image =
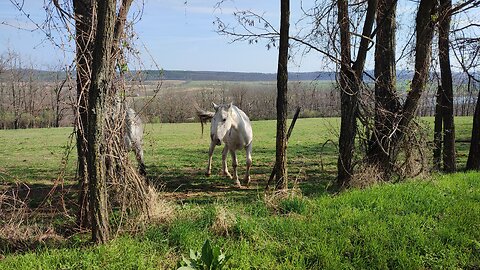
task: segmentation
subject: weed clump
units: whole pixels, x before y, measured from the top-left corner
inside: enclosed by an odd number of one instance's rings
[[[232,232],[234,227],[236,226],[237,222],[235,215],[230,211],[226,208],[222,206],[217,206],[215,209],[216,214],[212,225],[210,229],[215,234],[221,236],[229,236]]]
[[[169,224],[175,220],[177,211],[177,206],[173,202],[165,200],[160,198],[158,193],[151,187],[149,187],[148,194],[149,198],[148,203],[148,207],[150,214],[150,221],[156,223],[165,224]]]
[[[304,199],[300,189],[298,188],[291,188],[293,189],[277,190],[269,194],[265,194],[264,200],[266,207],[274,213],[284,215],[292,213],[300,214],[304,212],[306,208],[306,200]]]
[[[350,187],[363,189],[366,188],[370,187],[376,184],[383,182],[381,170],[377,166],[368,164],[369,165],[365,165],[361,166],[358,170],[356,170],[350,182]]]

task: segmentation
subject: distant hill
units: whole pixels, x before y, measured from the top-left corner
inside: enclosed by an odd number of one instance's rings
[[[200,71],[170,70],[146,70],[142,71],[130,71],[136,78],[140,72],[143,81],[162,80],[204,81],[242,81],[246,82],[251,81],[276,81],[276,73],[239,72]],[[42,81],[53,81],[65,79],[66,74],[62,71],[48,71],[33,69],[20,69],[15,71],[21,75],[23,81],[32,78]],[[317,71],[319,72],[289,72],[289,80],[294,81],[330,81],[335,80],[335,72]],[[397,81],[410,81],[413,77],[413,71],[397,70]],[[454,81],[459,82],[467,80],[465,73],[453,73]],[[373,71],[368,70],[364,76],[365,82],[372,82]],[[8,74],[5,72],[0,73],[0,81],[8,79]],[[75,79],[75,71],[70,75]]]
[[[167,80],[202,81],[276,81],[276,73],[232,72],[202,71],[191,71],[169,70],[158,71],[154,70],[147,70],[142,72],[145,74],[144,80],[158,80],[162,79]],[[296,81],[329,80],[335,80],[335,72],[294,72],[289,74],[289,79]]]

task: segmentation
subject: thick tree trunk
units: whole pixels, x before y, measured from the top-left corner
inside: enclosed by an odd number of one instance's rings
[[[341,58],[339,79],[341,102],[341,123],[339,141],[339,155],[337,163],[337,173],[338,171],[337,185],[341,187],[348,185],[353,173],[352,161],[354,152],[355,143],[355,139],[357,128],[356,121],[358,84],[350,64],[351,60],[351,52],[349,22],[348,9],[348,0],[340,0],[337,2],[338,12],[338,22],[340,30],[340,36]]]
[[[348,4],[348,0],[337,1],[338,9],[338,22],[340,26],[341,59],[339,80],[341,95],[341,124],[339,140],[339,157],[337,163],[337,185],[340,187],[348,186],[350,180],[353,174],[353,166],[352,162],[355,149],[355,138],[357,131],[358,95],[361,87],[365,61],[368,50],[369,39],[367,37],[371,38],[371,34],[377,7],[377,0],[369,0],[368,5],[367,12],[363,28],[362,37],[358,51],[356,60],[350,69],[351,58],[350,31],[349,27]]]
[[[466,168],[468,170],[480,170],[480,90],[479,92],[473,118],[473,123],[471,139],[469,153]]]
[[[280,34],[277,80],[277,126],[276,149],[276,189],[284,189],[288,188],[287,161],[287,154],[286,150],[287,142],[287,124],[288,102],[287,104],[288,64],[289,38],[289,28],[290,6],[289,0],[281,0],[281,11]]]
[[[439,58],[441,74],[441,81],[443,97],[442,99],[443,119],[443,128],[444,132],[443,145],[443,156],[444,170],[447,172],[454,172],[456,168],[455,137],[454,115],[453,106],[453,97],[452,76],[449,53],[449,36],[451,16],[451,0],[440,0],[440,8],[439,12],[440,16],[439,29],[439,38],[438,42],[439,50]]]
[[[379,0],[377,10],[377,31],[375,49],[375,111],[374,128],[367,152],[367,155],[371,163],[379,167],[383,174],[385,179],[389,178],[392,163],[390,149],[391,142],[394,138],[391,136],[394,132],[397,126],[400,106],[396,91],[396,73],[395,52],[396,46],[395,42],[396,24],[396,12],[397,0]]]
[[[88,99],[88,92],[90,85],[94,36],[95,32],[93,31],[94,21],[94,0],[73,0],[76,32],[76,87],[77,97],[75,130],[76,128],[76,141],[78,161],[77,175],[79,188],[77,223],[80,229],[89,227],[88,206],[88,185],[87,158],[87,129],[88,113],[87,109]]]
[[[89,108],[88,123],[88,156],[87,161],[89,178],[90,210],[92,229],[92,240],[97,243],[106,243],[109,239],[108,206],[107,198],[105,158],[104,147],[105,139],[104,135],[105,117],[105,99],[113,80],[112,81],[113,72],[112,49],[114,32],[116,1],[114,0],[98,1],[96,36],[93,54],[92,77],[92,82],[89,93],[88,108]]]

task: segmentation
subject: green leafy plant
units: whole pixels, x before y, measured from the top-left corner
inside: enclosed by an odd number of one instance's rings
[[[201,253],[197,251],[190,250],[190,254],[189,259],[183,257],[183,263],[185,265],[180,267],[176,270],[219,270],[224,269],[225,264],[231,256],[227,256],[221,252],[220,248],[211,246],[209,240],[206,240],[202,248]]]

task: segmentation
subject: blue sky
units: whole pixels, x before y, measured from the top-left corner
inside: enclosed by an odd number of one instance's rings
[[[155,68],[157,64],[160,68],[172,70],[199,70],[222,71],[265,72],[276,72],[277,66],[277,49],[267,50],[265,43],[250,45],[245,42],[238,42],[232,43],[228,37],[217,34],[213,22],[217,16],[225,20],[231,20],[233,11],[243,9],[249,9],[265,15],[272,23],[278,25],[279,19],[279,1],[270,1],[247,0],[236,1],[226,0],[221,9],[214,9],[216,0],[178,0],[144,0],[143,16],[134,26],[138,38],[136,42],[137,48],[141,53],[141,62],[145,68]],[[0,54],[8,49],[13,50],[21,55],[24,62],[32,63],[43,68],[50,68],[67,63],[72,60],[73,49],[60,50],[47,39],[42,31],[20,30],[11,26],[18,26],[24,29],[35,29],[33,23],[27,19],[25,15],[20,13],[9,0],[1,0],[0,5]],[[291,71],[313,71],[321,69],[318,64],[319,56],[313,54],[308,57],[296,57],[290,66]],[[29,15],[32,20],[40,24],[45,20],[45,13],[42,0],[25,0],[24,9]],[[300,16],[299,1],[292,1],[292,19]],[[132,7],[130,15],[134,16],[141,8],[141,1],[136,1]],[[55,40],[59,43],[58,36]]]
[[[219,0],[135,0],[130,13],[131,18],[143,10],[142,18],[137,21],[134,27],[137,37],[135,44],[140,53],[140,61],[133,61],[130,67],[136,69],[141,68],[154,69],[158,67],[170,70],[194,70],[260,72],[275,73],[277,68],[277,48],[267,50],[264,42],[252,45],[242,42],[231,43],[231,38],[216,34],[214,22],[217,16],[226,21],[232,21],[234,10],[251,10],[263,15],[276,27],[279,23],[279,1],[267,0],[225,0],[220,9],[213,8]],[[60,49],[47,39],[45,33],[39,30],[31,31],[36,28],[32,21],[41,24],[45,21],[45,11],[42,5],[50,0],[0,0],[0,55],[10,49],[20,54],[24,63],[33,65],[38,68],[51,69],[70,63],[73,55],[73,44],[68,42],[68,35],[54,37],[55,44],[67,43]],[[414,14],[416,7],[415,1],[399,1],[398,13],[399,29],[397,36],[397,56],[399,56],[414,27]],[[312,52],[304,56],[298,50],[290,60],[289,70],[295,72],[325,70],[325,64],[318,53]],[[301,5],[307,10],[315,0],[291,0],[291,33],[297,33],[302,26],[295,23],[302,16]],[[15,8],[11,1],[23,2],[25,13],[29,14],[30,20]],[[405,58],[398,69],[413,69],[412,58]],[[471,16],[479,18],[478,8]],[[371,68],[372,59],[367,60],[367,68]]]

